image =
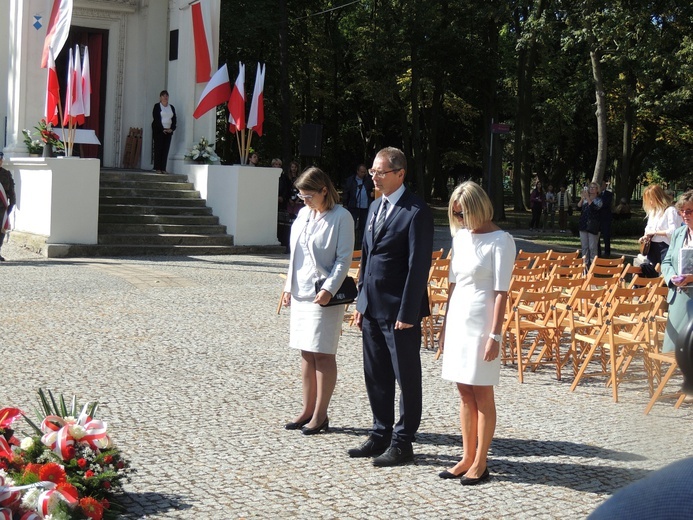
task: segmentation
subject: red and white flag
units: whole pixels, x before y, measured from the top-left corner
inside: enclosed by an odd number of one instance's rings
[[[54,56],[59,55],[68,37],[71,22],[73,7],[73,0],[53,0],[53,3],[50,18],[47,27],[47,31],[43,49],[41,67],[46,68],[48,64],[49,47],[53,49]]]
[[[69,122],[72,112],[72,102],[74,86],[74,61],[72,51],[72,49],[69,49],[68,66],[65,101],[64,105],[63,126],[67,126]]]
[[[239,73],[235,83],[228,102],[229,114],[229,129],[233,134],[238,130],[240,131],[246,129],[245,120],[245,90],[244,86],[245,76],[245,67],[243,63],[239,62]]]
[[[84,60],[82,66],[81,78],[82,86],[83,109],[85,118],[90,116],[91,95],[92,91],[91,87],[90,68],[89,54],[88,47],[85,47],[84,56]]]
[[[75,45],[74,61],[73,84],[71,115],[74,119],[73,124],[84,124],[85,119],[84,114],[83,98],[81,58],[79,45]]]
[[[46,122],[56,126],[59,122],[58,107],[60,99],[59,84],[52,48],[49,48],[48,70],[47,81],[46,103],[45,108],[45,118]]]
[[[191,5],[193,35],[195,55],[196,71],[196,83],[206,82],[210,80],[212,68],[212,61],[213,53],[212,49],[211,12],[211,6],[209,0],[201,0]]]
[[[253,97],[251,102],[251,106],[247,124],[248,128],[255,131],[258,136],[262,136],[263,132],[264,112],[264,99],[263,95],[265,72],[265,65],[258,63],[255,83]]]
[[[196,119],[200,117],[205,113],[228,100],[231,93],[230,81],[228,75],[227,67],[225,63],[214,75],[208,83],[202,93],[197,106],[192,116]]]

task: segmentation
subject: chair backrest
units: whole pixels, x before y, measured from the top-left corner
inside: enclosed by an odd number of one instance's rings
[[[551,277],[562,278],[582,278],[584,268],[582,260],[578,258],[579,265],[574,266],[570,267],[566,266],[554,265],[550,273]]]
[[[560,252],[556,252],[550,251],[551,254],[546,257],[555,262],[560,262],[566,260],[572,260],[577,259],[581,260],[581,250],[577,250],[571,253]]]
[[[613,306],[616,302],[637,303],[650,300],[651,288],[647,287],[635,288],[625,288],[617,286],[610,292],[608,299],[607,306]]]
[[[519,250],[516,255],[516,260],[529,260],[533,263],[539,258],[546,257],[547,252],[526,252],[522,250]]]
[[[442,248],[439,250],[434,250],[432,253],[432,260],[437,260],[443,257],[444,249]]]
[[[534,280],[541,279],[545,278],[545,269],[540,267],[535,268],[513,268],[512,275],[513,279],[530,280]]]
[[[625,264],[625,258],[626,257],[622,256],[614,259],[595,257],[592,262],[592,265],[603,267],[607,267],[622,266]]]
[[[530,268],[532,261],[531,259],[518,260],[516,259],[513,266],[513,269],[528,268]]]
[[[588,275],[585,279],[583,284],[583,288],[587,289],[592,288],[600,288],[611,289],[614,287],[619,285],[621,280],[619,276],[615,275],[608,277],[603,277],[591,275],[591,276]]]
[[[445,258],[438,258],[440,259],[433,260],[429,272],[429,279],[428,277],[429,286],[444,287],[448,287],[450,259]]]
[[[616,277],[620,278],[623,270],[623,266],[600,266],[593,263],[588,271],[587,276],[608,277]]]
[[[562,323],[567,320],[572,330],[577,322],[584,323],[591,323],[595,325],[600,325],[603,321],[604,311],[609,293],[609,290],[605,288],[599,288],[591,289],[579,288],[573,292],[566,308],[561,318]]]

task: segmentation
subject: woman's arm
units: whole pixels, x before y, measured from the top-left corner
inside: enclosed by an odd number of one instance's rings
[[[494,307],[491,334],[496,335],[501,335],[505,314],[505,309],[508,293],[505,291],[494,291]],[[496,341],[489,337],[487,340],[484,355],[484,361],[492,361],[498,357],[500,350],[500,342]]]

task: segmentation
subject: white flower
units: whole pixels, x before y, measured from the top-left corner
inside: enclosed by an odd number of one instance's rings
[[[38,504],[38,500],[41,490],[34,488],[30,488],[24,495],[22,499],[22,505],[27,509],[35,510]]]
[[[29,437],[23,438],[20,444],[20,448],[25,451],[28,450],[34,446],[34,442],[33,438]]]
[[[87,433],[85,429],[81,425],[75,424],[74,425],[70,425],[69,430],[70,435],[75,439],[78,440],[82,439],[86,434]]]
[[[75,417],[71,416],[68,416],[63,419],[69,424],[75,424],[77,421]]]

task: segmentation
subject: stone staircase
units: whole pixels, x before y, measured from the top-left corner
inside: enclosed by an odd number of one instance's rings
[[[100,179],[98,246],[73,246],[72,254],[91,256],[203,255],[235,254],[241,252],[233,243],[233,237],[226,233],[226,227],[219,224],[218,220],[185,175],[156,173],[133,170],[102,169]]]

